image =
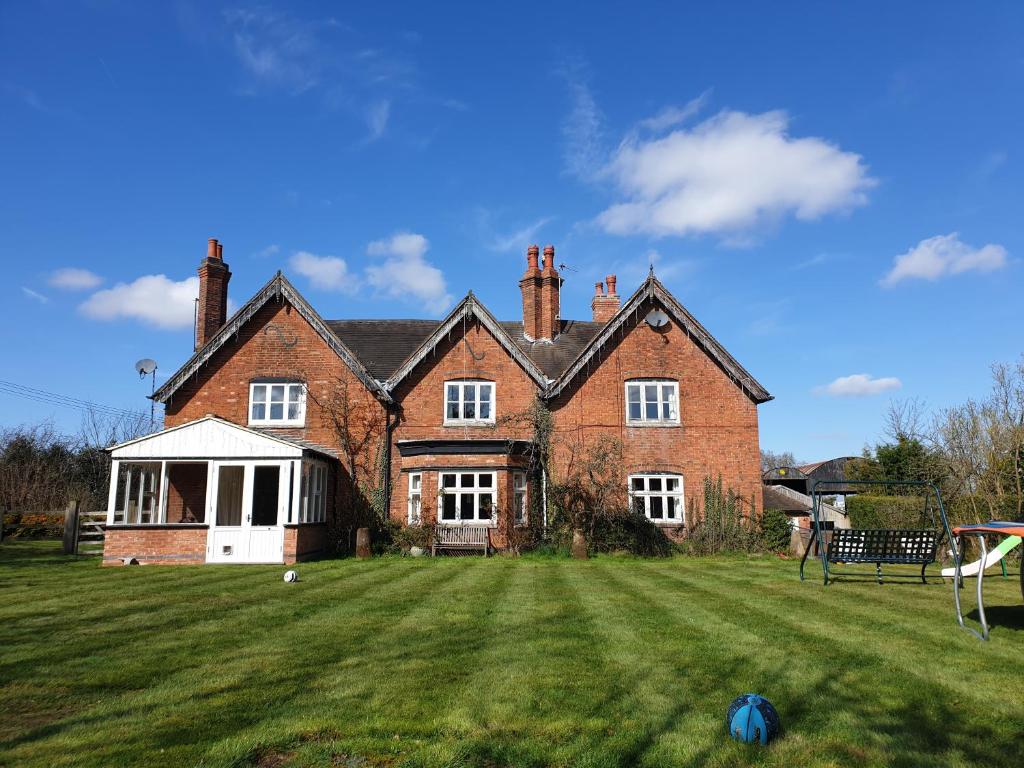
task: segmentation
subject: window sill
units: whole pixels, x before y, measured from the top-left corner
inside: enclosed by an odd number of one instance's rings
[[[249,421],[246,426],[253,427],[287,427],[292,428],[297,427],[301,428],[305,427],[304,419],[301,421]]]
[[[627,420],[626,425],[629,428],[643,428],[666,427],[678,427],[682,425],[677,421],[636,421],[636,422]]]
[[[436,524],[441,526],[452,527],[476,527],[481,528],[496,529],[498,526],[496,522],[467,521],[456,520],[438,520]]]
[[[685,523],[682,521],[674,521],[656,520],[647,518],[648,521],[658,527],[675,528],[680,528],[685,527]]]
[[[443,426],[448,427],[492,427],[496,424],[494,420],[446,420],[443,422]]]

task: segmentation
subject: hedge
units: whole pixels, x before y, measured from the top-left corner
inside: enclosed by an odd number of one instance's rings
[[[931,522],[924,514],[925,500],[923,496],[894,496],[860,494],[847,497],[846,508],[852,528],[892,528],[913,529],[931,526]],[[936,523],[940,524],[938,520],[938,509],[935,509]]]

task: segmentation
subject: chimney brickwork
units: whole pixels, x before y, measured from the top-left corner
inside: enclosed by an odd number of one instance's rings
[[[595,284],[595,294],[592,300],[592,316],[594,322],[607,323],[618,311],[621,305],[621,298],[617,293],[616,285],[617,279],[615,275],[608,275],[604,284],[600,282]]]
[[[208,242],[207,256],[200,265],[198,271],[200,281],[197,314],[196,333],[196,349],[203,347],[227,321],[227,299],[228,285],[231,275],[227,265],[223,260],[223,246],[212,237]]]
[[[531,341],[552,341],[560,332],[560,319],[559,298],[561,279],[554,265],[554,246],[545,246],[543,268],[539,262],[539,246],[531,245],[527,251],[527,269],[519,283],[522,293],[524,334]]]

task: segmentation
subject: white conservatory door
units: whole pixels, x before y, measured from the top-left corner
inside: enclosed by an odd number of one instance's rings
[[[283,563],[283,522],[286,518],[289,491],[288,474],[289,461],[241,462],[214,462],[210,520],[211,524],[208,541],[208,561],[222,563]]]

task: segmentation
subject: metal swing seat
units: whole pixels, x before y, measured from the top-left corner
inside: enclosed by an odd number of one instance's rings
[[[921,565],[920,579],[927,584],[926,567],[935,562],[939,546],[944,537],[955,547],[955,542],[952,535],[938,488],[932,483],[925,481],[867,481],[847,480],[841,481],[822,480],[814,482],[811,489],[813,524],[812,533],[802,557],[800,567],[800,577],[803,581],[805,563],[816,542],[825,542],[820,516],[820,504],[828,489],[821,486],[907,486],[920,487],[934,495],[942,527],[937,526],[934,514],[931,515],[932,528],[911,529],[907,528],[836,529],[830,531],[826,546],[818,546],[824,577],[824,584],[828,585],[831,579],[830,564],[875,564],[877,583],[882,583],[882,565]],[[925,496],[925,512],[931,509]]]

